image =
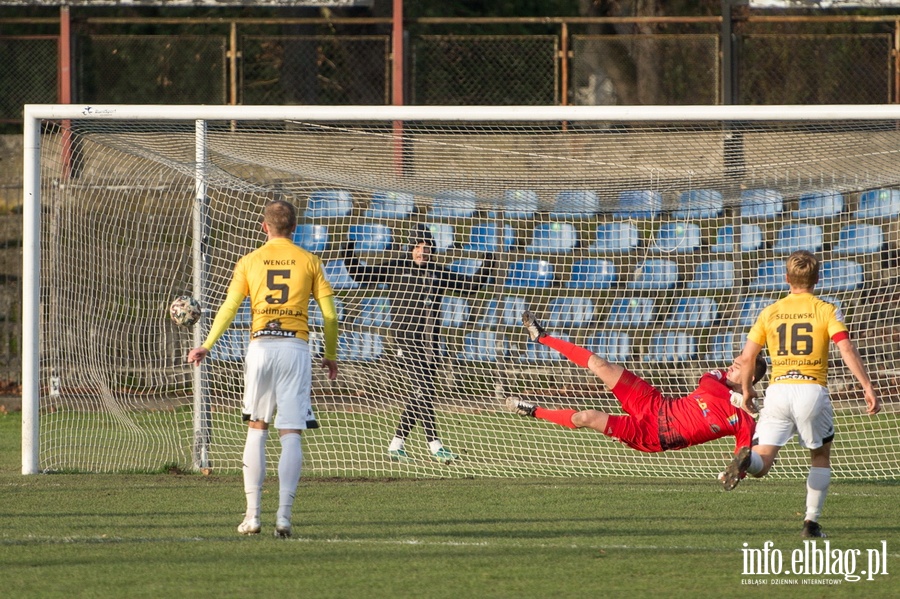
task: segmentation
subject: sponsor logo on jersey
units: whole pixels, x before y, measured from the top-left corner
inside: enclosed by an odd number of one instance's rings
[[[817,381],[816,377],[803,374],[795,370],[791,370],[786,373],[775,378],[775,381],[790,380]]]

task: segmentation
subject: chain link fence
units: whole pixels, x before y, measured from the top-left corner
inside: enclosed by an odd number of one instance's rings
[[[39,36],[5,37],[0,36],[0,93],[0,122],[21,122],[23,105],[30,103],[55,103],[58,97],[58,71],[57,67],[59,52],[57,36]]]
[[[891,34],[794,34],[752,34],[741,37],[739,84],[737,96],[742,104],[870,104],[891,102],[891,67],[893,40]]]
[[[426,105],[554,105],[559,103],[558,80],[558,57],[559,40],[557,36],[523,36],[519,35],[463,36],[423,35],[413,40],[412,53],[413,58],[411,104]]]
[[[386,36],[327,37],[323,36],[246,36],[241,46],[242,64],[240,86],[240,100],[242,104],[263,105],[292,104],[377,105],[390,103],[389,82],[390,37]]]
[[[226,65],[227,40],[222,36],[154,35],[91,35],[82,38],[77,47],[77,98],[83,102],[117,104],[138,103],[161,104],[227,104]]]
[[[715,35],[638,35],[572,36],[572,84],[570,92],[570,103],[580,105],[681,105],[718,103],[720,85],[719,37]]]

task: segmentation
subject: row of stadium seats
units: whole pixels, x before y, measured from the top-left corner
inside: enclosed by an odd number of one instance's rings
[[[715,253],[749,252],[762,249],[766,240],[762,230],[757,224],[725,225],[718,227],[713,245],[705,246],[702,240],[701,227],[693,222],[666,222],[653,231],[653,239],[643,241],[653,252],[683,254],[704,251]],[[533,230],[530,244],[524,248],[528,253],[563,254],[572,252],[581,245],[575,225],[564,221],[537,224]],[[632,222],[606,222],[597,225],[594,239],[587,248],[592,254],[622,254],[638,249],[642,243],[640,231]],[[853,223],[842,226],[837,235],[837,240],[831,250],[835,255],[844,256],[880,252],[885,245],[885,234],[880,225]],[[825,245],[824,227],[815,224],[789,223],[778,230],[772,249],[774,253],[786,255],[798,249],[820,252]],[[512,226],[490,222],[472,225],[467,241],[461,246],[464,251],[493,253],[510,251],[517,241]],[[350,225],[348,239],[360,253],[383,253],[392,250],[396,237],[388,226],[375,223]],[[320,224],[304,224],[297,227],[294,237],[295,243],[319,256],[331,248],[328,226]],[[445,251],[456,246],[452,224],[432,224],[428,225],[436,242],[436,252]]]
[[[670,214],[675,219],[702,219],[720,217],[726,208],[721,191],[709,189],[695,189],[678,194],[676,207]],[[548,211],[552,218],[589,218],[603,213],[600,195],[591,190],[573,189],[558,191]],[[655,218],[663,212],[663,194],[654,190],[627,190],[619,193],[612,212],[616,219],[642,219]],[[775,219],[783,214],[785,203],[783,194],[775,189],[762,188],[743,190],[738,201],[740,217],[750,219]],[[349,190],[323,189],[310,192],[304,215],[309,219],[349,217],[353,208],[353,195]],[[841,193],[833,190],[814,190],[799,195],[796,208],[789,214],[795,218],[832,218],[845,210],[845,199]],[[478,209],[476,193],[469,190],[451,190],[436,196],[427,212],[428,218],[443,219],[472,218]],[[367,218],[407,219],[415,212],[416,206],[413,194],[404,192],[375,192],[363,215]],[[860,193],[855,218],[893,218],[900,215],[900,190],[876,189]],[[537,192],[533,190],[506,190],[501,201],[502,216],[513,219],[531,218],[543,208]]]
[[[718,324],[721,314],[719,303],[714,297],[676,297],[671,308],[662,308],[663,303],[655,298],[637,297],[617,298],[613,300],[605,317],[600,317],[598,308],[593,299],[580,297],[563,297],[551,299],[547,307],[546,325],[552,329],[573,329],[594,326],[610,329],[644,329],[654,326],[676,329],[704,328]],[[460,328],[474,324],[479,328],[516,327],[520,325],[522,312],[529,308],[524,297],[505,296],[488,300],[486,307],[476,320],[472,320],[473,311],[470,300],[456,296],[444,296],[440,310],[440,326],[447,328]],[[383,328],[392,326],[391,303],[389,298],[376,296],[359,299],[352,325],[365,328]],[[743,329],[751,326],[761,310],[774,302],[777,298],[769,296],[749,296],[740,302],[735,316],[725,325]],[[320,330],[323,324],[321,314],[315,302],[310,302],[309,322],[312,328]],[[343,303],[340,299],[335,299],[339,322],[346,324]],[[832,296],[819,296],[840,307],[842,301]],[[250,325],[248,317],[244,322],[236,318],[237,325]]]
[[[622,331],[601,331],[590,337],[584,345],[604,358],[617,362],[639,359],[644,362],[671,362],[704,359],[717,362],[728,362],[739,354],[746,332],[731,331],[713,335],[705,353],[701,354],[698,336],[684,331],[662,331],[652,334],[644,352],[639,356],[634,343],[633,333]],[[558,353],[540,344],[528,343],[519,347],[520,335],[513,340],[494,330],[480,330],[464,335],[460,349],[451,351],[445,339],[441,345],[443,356],[471,362],[496,362],[502,360],[533,364],[562,363],[565,359]],[[367,331],[348,331],[340,334],[338,350],[339,360],[349,362],[373,362],[385,356],[385,340],[381,334]],[[230,328],[220,339],[214,348],[212,357],[217,360],[242,361],[246,352],[249,338],[245,331]],[[310,351],[317,356],[322,350],[321,335],[313,333],[310,338]],[[557,333],[558,338],[570,340],[570,336],[565,333]]]
[[[562,281],[557,280],[554,264],[546,260],[530,259],[512,261],[501,275],[500,284],[509,288],[549,289],[561,285],[566,288],[587,290],[608,289],[623,284],[626,289],[654,291],[682,288],[693,290],[717,290],[728,292],[741,285],[735,274],[735,263],[728,260],[709,260],[700,262],[690,273],[685,273],[674,259],[645,259],[630,273],[621,273],[614,261],[598,258],[575,260],[566,279]],[[824,260],[821,265],[820,278],[817,290],[823,293],[852,291],[861,287],[865,280],[863,264],[850,260]],[[750,292],[784,291],[786,269],[784,260],[764,260],[759,263],[746,286]],[[336,260],[325,263],[325,275],[335,290],[355,289],[359,287],[349,275],[343,262]],[[483,261],[475,259],[461,259],[450,264],[449,269],[471,275],[479,269]]]

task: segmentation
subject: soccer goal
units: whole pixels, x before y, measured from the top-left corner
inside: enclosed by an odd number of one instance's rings
[[[613,397],[589,373],[527,340],[519,316],[528,308],[554,333],[623,364],[674,397],[689,392],[702,372],[731,363],[758,311],[785,293],[784,260],[793,249],[812,249],[824,262],[818,293],[839,305],[886,404],[882,415],[867,417],[860,388],[833,350],[830,386],[836,412],[835,475],[879,479],[900,476],[900,429],[895,396],[900,338],[900,106],[610,107],[359,107],[29,106],[25,109],[25,156],[23,362],[23,473],[53,471],[240,470],[245,430],[240,417],[243,355],[249,340],[249,315],[243,309],[201,369],[186,365],[185,356],[205,335],[239,257],[264,242],[260,221],[264,203],[280,197],[295,204],[301,221],[294,240],[321,258],[336,295],[340,321],[340,376],[332,382],[316,369],[313,400],[321,428],[305,433],[305,473],[333,476],[452,476],[613,475],[712,477],[733,449],[732,439],[659,455],[640,454],[592,431],[567,429],[506,412],[503,399],[512,392],[550,407],[619,409]],[[352,241],[357,258],[370,265],[409,256],[409,236],[421,226],[434,238],[436,262],[464,275],[489,267],[491,279],[474,291],[446,293],[434,320],[438,429],[445,445],[461,457],[448,466],[430,461],[420,427],[406,440],[412,463],[390,462],[386,453],[405,398],[418,389],[391,334],[400,306],[391,304],[390,288],[360,284],[346,270],[341,249]],[[192,330],[173,325],[166,309],[179,294],[197,297],[207,314]],[[799,476],[809,464],[805,453],[791,445],[781,456],[776,475]],[[321,314],[310,305],[313,351],[321,351]]]

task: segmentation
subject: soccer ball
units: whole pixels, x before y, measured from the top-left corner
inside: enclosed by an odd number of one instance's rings
[[[186,327],[191,327],[199,321],[202,315],[202,309],[200,304],[197,300],[190,296],[184,295],[174,299],[170,306],[169,311],[172,320],[176,325]]]

